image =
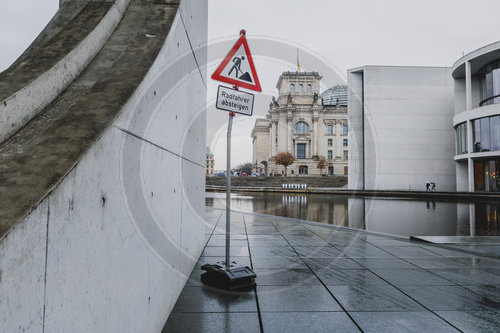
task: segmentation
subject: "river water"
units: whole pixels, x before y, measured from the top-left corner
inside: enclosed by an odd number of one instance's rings
[[[405,236],[475,236],[500,235],[500,202],[452,202],[379,198],[356,198],[338,195],[320,194],[292,194],[253,192],[243,193],[231,193],[231,208],[235,210],[260,213],[318,222],[327,224]],[[225,208],[225,193],[206,192],[206,206],[218,208]]]

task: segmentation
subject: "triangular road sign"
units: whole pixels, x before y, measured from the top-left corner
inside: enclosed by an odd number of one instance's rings
[[[245,35],[244,31],[238,40],[219,66],[213,74],[212,79],[228,83],[238,87],[240,87],[260,92],[262,91],[260,84]]]

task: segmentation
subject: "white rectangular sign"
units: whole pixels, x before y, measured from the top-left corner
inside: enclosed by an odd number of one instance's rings
[[[252,94],[222,86],[218,86],[218,91],[216,104],[216,108],[222,110],[239,113],[240,114],[251,116],[253,112],[254,95]]]

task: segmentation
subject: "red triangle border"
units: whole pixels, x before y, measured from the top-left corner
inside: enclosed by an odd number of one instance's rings
[[[212,75],[211,78],[215,80],[231,84],[235,86],[240,87],[259,92],[262,92],[261,86],[259,81],[252,57],[250,51],[245,35],[246,34],[242,34],[235,44],[215,71]],[[255,81],[255,84],[246,83],[227,77],[221,75],[222,72],[234,55],[238,50],[242,43],[243,45],[253,77]]]

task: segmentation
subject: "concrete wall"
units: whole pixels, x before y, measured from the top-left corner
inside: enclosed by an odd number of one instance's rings
[[[363,71],[355,71],[353,70],[348,73],[348,124],[349,128],[348,133],[348,142],[349,146],[348,165],[349,174],[348,181],[348,188],[353,189],[364,189],[364,137],[363,122],[364,118],[363,114]]]
[[[387,67],[369,66],[362,69],[363,81],[363,107],[360,109],[359,94],[359,70],[354,70],[349,72],[350,82],[356,84],[354,92],[349,95],[349,115],[351,122],[350,145],[356,145],[357,149],[361,147],[359,139],[364,135],[364,152],[353,152],[350,171],[351,185],[361,188],[361,166],[364,159],[364,189],[397,190],[425,190],[425,180],[435,181],[440,191],[455,191],[455,167],[453,159],[455,150],[454,130],[452,126],[454,111],[453,86],[450,68],[402,67]]]
[[[203,247],[203,224],[205,157],[205,126],[206,76],[197,68],[191,44],[195,48],[206,42],[207,20],[207,2],[200,0],[183,0],[165,44],[145,79],[131,97],[119,116],[77,164],[41,202],[0,241],[0,326],[4,332],[28,331],[35,332],[160,332]],[[195,54],[200,65],[206,63],[206,53]]]
[[[54,62],[50,68],[35,79],[29,78],[30,82],[19,90],[11,93],[0,100],[0,143],[6,139],[18,130],[34,117],[58,96],[84,69],[100,50],[120,21],[130,0],[116,0],[112,7],[93,30],[85,36],[81,36],[81,41],[70,51],[60,59]],[[24,64],[20,64],[20,73],[14,72],[14,76],[21,76]],[[72,6],[69,0],[67,6]]]

